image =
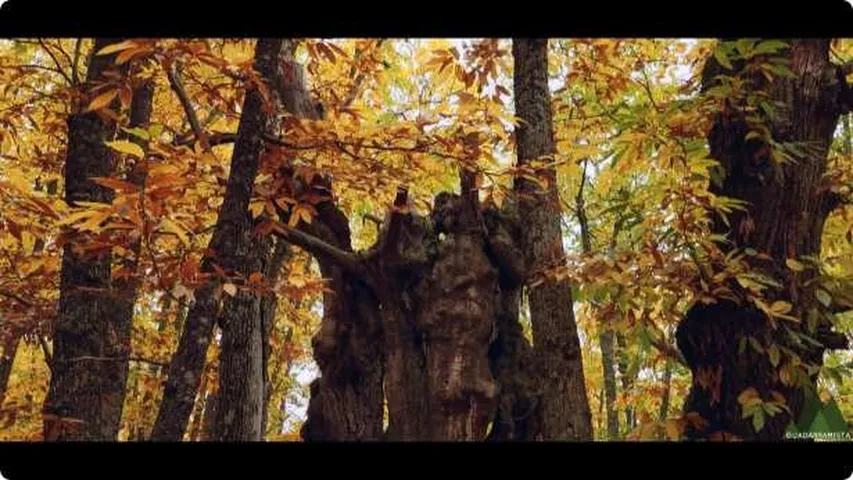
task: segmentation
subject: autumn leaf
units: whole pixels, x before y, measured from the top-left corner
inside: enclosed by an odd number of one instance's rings
[[[105,92],[100,94],[93,99],[89,104],[85,111],[88,112],[92,111],[99,110],[107,106],[117,97],[119,93],[119,89],[110,89]]]
[[[222,286],[223,291],[224,291],[229,295],[233,297],[237,294],[237,287],[235,284],[231,283],[227,283]]]
[[[132,155],[138,158],[143,158],[145,154],[142,148],[138,145],[132,142],[124,140],[117,140],[113,141],[104,142],[111,148],[119,152],[127,154]]]
[[[137,43],[132,40],[128,40],[109,45],[105,47],[96,53],[96,55],[106,55],[128,49],[136,47]]]

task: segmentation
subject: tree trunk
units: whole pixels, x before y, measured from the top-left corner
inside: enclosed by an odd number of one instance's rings
[[[223,333],[223,348],[219,378],[227,393],[220,390],[221,408],[217,408],[217,439],[260,439],[261,434],[263,389],[261,303],[254,294],[240,291],[233,298],[221,299],[220,280],[214,279],[195,291],[195,301],[188,313],[177,351],[172,360],[166,385],[152,436],[153,440],[177,441],[182,438],[194,403],[214,325],[219,320]],[[239,271],[246,277],[262,268],[262,261],[255,252],[269,248],[267,239],[259,239],[254,235],[248,209],[260,156],[264,146],[262,135],[272,130],[272,119],[264,113],[261,96],[256,88],[246,92],[225,195],[209,247],[216,256],[206,256],[202,263],[202,270],[212,274],[214,261],[226,271]],[[255,67],[269,85],[280,85],[280,72],[277,64],[290,48],[290,41],[261,39],[255,48]],[[276,102],[279,97],[274,88],[269,90]],[[224,304],[220,317],[220,299]],[[257,246],[266,243],[265,249]]]
[[[617,364],[623,392],[627,394],[631,389],[633,385],[634,379],[629,373],[629,361],[627,349],[627,342],[623,334],[617,332],[615,336],[618,352],[616,356],[618,357]],[[630,432],[636,425],[636,420],[634,416],[634,410],[629,404],[625,408],[625,415],[626,429]]]
[[[21,338],[20,334],[16,332],[8,332],[12,334],[6,338],[3,344],[2,357],[0,357],[0,407],[1,409],[7,392],[8,384],[15,358]]]
[[[121,326],[116,324],[112,314],[114,303],[110,279],[112,254],[109,250],[85,254],[78,249],[87,241],[81,236],[76,235],[64,245],[61,270],[59,312],[53,334],[53,370],[44,409],[44,440],[83,440],[104,441],[115,440],[123,401],[127,367],[126,362],[103,360],[125,355],[119,337]],[[68,119],[68,141],[65,168],[65,201],[72,205],[80,201],[110,203],[113,197],[112,191],[91,181],[90,177],[108,177],[114,172],[113,156],[105,141],[111,140],[117,131],[115,122],[94,112],[71,114]],[[85,84],[90,87],[102,79],[104,72],[113,67],[115,55],[92,55]],[[97,39],[93,48],[97,51],[118,41],[114,39]]]
[[[525,253],[528,270],[535,273],[562,264],[564,257],[560,220],[560,209],[554,168],[537,168],[538,158],[555,154],[547,70],[547,40],[514,39],[513,43],[515,103],[517,116],[523,119],[523,123],[517,128],[518,166],[531,171],[548,183],[544,196],[539,192],[536,184],[522,177],[516,178],[514,187],[518,195],[520,217],[525,219],[527,226],[522,232],[522,246]],[[536,286],[528,286],[528,291],[534,340],[542,394],[542,438],[546,440],[592,440],[591,418],[584,381],[581,352],[573,310],[570,286],[567,281],[546,280]]]
[[[668,415],[671,390],[672,368],[672,362],[668,357],[665,361],[665,367],[663,376],[664,388],[661,404],[658,417],[660,421],[664,421]]]
[[[137,272],[142,239],[141,235],[130,241],[127,249],[132,253],[132,257],[126,266],[132,276],[113,280],[113,287],[116,291],[114,321],[118,344],[116,350],[117,356],[124,357],[131,355],[131,335],[135,304],[141,280]],[[154,90],[153,82],[147,81],[133,89],[129,123],[130,128],[146,128],[150,120]],[[119,370],[116,382],[116,389],[120,388],[120,396],[115,400],[122,406],[113,411],[111,416],[105,420],[110,428],[118,432],[120,428],[122,410],[127,390],[126,386],[129,364],[127,360],[116,361],[116,366]],[[146,168],[141,168],[127,173],[127,178],[129,182],[144,188]],[[138,144],[145,150],[145,144],[137,137],[126,135],[125,137]]]
[[[265,277],[274,290],[263,299],[261,315],[262,319],[263,370],[264,388],[264,394],[262,418],[262,430],[265,436],[267,429],[269,404],[272,393],[271,381],[268,368],[271,351],[270,337],[275,323],[278,297],[274,292],[282,267],[289,255],[289,245],[283,239],[275,239],[274,244],[267,267],[264,272]]]
[[[747,202],[747,211],[730,214],[731,231],[719,218],[713,225],[714,233],[727,234],[736,247],[753,249],[770,256],[766,261],[752,260],[752,266],[780,282],[784,287],[767,293],[769,301],[786,300],[795,307],[789,314],[805,319],[791,327],[786,321],[774,327],[763,313],[748,302],[720,301],[709,305],[697,304],[688,311],[677,331],[678,345],[693,373],[693,382],[685,407],[686,412],[698,412],[708,425],[694,425],[685,432],[689,438],[706,438],[713,434],[727,433],[749,440],[780,440],[792,417],[798,418],[803,402],[803,386],[814,386],[815,378],[791,363],[791,355],[783,352],[778,367],[772,364],[768,355],[749,345],[740,353],[739,344],[758,343],[765,349],[772,343],[796,352],[804,364],[820,365],[825,348],[846,348],[846,340],[829,331],[828,312],[822,310],[806,282],[818,274],[811,267],[796,273],[786,268],[786,259],[819,255],[824,220],[841,199],[823,184],[828,151],[840,114],[849,111],[853,98],[840,70],[829,62],[829,39],[811,40],[793,40],[782,54],[789,59],[793,77],[776,76],[771,83],[759,75],[749,75],[737,61],[733,71],[723,71],[715,58],[708,59],[702,83],[706,89],[713,85],[717,74],[738,75],[753,93],[763,91],[780,104],[774,117],[762,119],[776,142],[810,142],[791,154],[796,161],[780,165],[772,158],[765,139],[746,136],[752,129],[739,106],[730,102],[717,113],[708,140],[712,157],[719,161],[726,175],[721,185],[712,185],[713,193]],[[781,392],[792,414],[783,409],[756,429],[752,418],[744,418],[737,397],[749,387],[755,388],[762,401],[770,401]],[[825,343],[824,347],[802,346],[792,341],[788,330],[812,336]],[[818,322],[804,321],[809,316],[817,316]]]
[[[293,44],[290,40],[274,39],[260,39],[255,49],[255,68],[267,84],[275,87],[268,90],[273,109],[268,113],[263,104],[263,98],[257,88],[248,91],[245,97],[233,155],[228,187],[236,192],[229,206],[227,193],[220,220],[231,224],[232,232],[223,248],[215,249],[219,255],[228,251],[228,260],[220,263],[228,271],[238,272],[245,278],[256,272],[263,272],[272,245],[270,236],[260,236],[252,227],[252,220],[248,208],[260,162],[260,157],[265,145],[262,135],[280,130],[277,114],[280,110],[282,94],[279,89],[285,74],[282,60],[292,60]],[[225,298],[220,324],[222,331],[222,346],[220,355],[219,384],[214,432],[218,441],[257,441],[262,439],[264,389],[263,298],[252,292],[240,289],[233,297]]]
[[[618,414],[614,407],[616,392],[615,358],[614,353],[614,332],[606,323],[605,319],[599,317],[596,322],[599,332],[598,337],[602,360],[602,374],[603,374],[608,438],[612,440],[618,438],[619,432]],[[584,193],[584,188],[586,184],[586,174],[589,161],[587,157],[583,161],[582,177],[576,199],[576,213],[581,233],[582,247],[585,254],[592,254],[592,242],[585,208]],[[617,230],[615,229],[611,244],[615,244]]]

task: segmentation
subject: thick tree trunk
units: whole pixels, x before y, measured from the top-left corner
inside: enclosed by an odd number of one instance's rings
[[[618,414],[615,408],[616,388],[614,345],[614,335],[612,330],[607,330],[605,325],[600,325],[603,331],[599,333],[599,343],[601,348],[605,398],[605,402],[607,421],[607,430],[608,438],[612,440],[619,438],[619,427]]]
[[[535,183],[521,177],[516,178],[515,187],[519,200],[519,213],[527,224],[523,232],[522,246],[527,258],[528,269],[535,273],[561,264],[564,256],[560,223],[560,209],[554,168],[536,168],[537,158],[555,154],[547,70],[547,40],[515,39],[513,43],[515,104],[516,115],[524,121],[517,129],[518,167],[529,169],[547,183],[546,193],[542,194]],[[533,333],[542,394],[542,438],[548,440],[592,440],[591,418],[584,381],[581,352],[572,305],[571,291],[568,282],[547,280],[528,289]]]
[[[120,418],[127,372],[126,363],[106,360],[126,354],[118,338],[121,327],[115,324],[110,276],[112,256],[110,250],[85,254],[78,249],[86,239],[76,235],[64,245],[61,271],[59,311],[53,334],[53,370],[44,409],[44,440],[115,440],[117,432],[116,418]],[[114,122],[93,112],[72,114],[68,119],[68,140],[65,169],[65,201],[72,205],[80,201],[110,203],[113,196],[111,190],[93,183],[89,178],[110,176],[114,172],[113,156],[105,141],[112,140],[117,130]],[[101,80],[103,73],[113,66],[114,55],[92,55],[87,74],[87,86]],[[96,51],[118,41],[113,39],[96,39],[94,49]]]
[[[194,403],[214,325],[218,319],[223,332],[220,380],[219,406],[217,410],[216,437],[223,440],[259,440],[261,435],[263,389],[261,299],[252,293],[240,291],[233,298],[221,299],[220,280],[213,280],[195,291],[195,301],[189,312],[177,351],[172,360],[163,398],[152,436],[154,440],[176,441],[182,439]],[[216,256],[203,259],[202,266],[204,271],[213,273],[212,263],[217,263],[227,272],[241,272],[247,279],[252,272],[261,271],[263,261],[256,252],[269,250],[269,239],[259,239],[253,231],[248,209],[258,168],[259,158],[264,146],[263,134],[274,130],[274,117],[265,113],[260,93],[254,88],[246,93],[225,196],[209,248]],[[260,39],[255,49],[255,68],[269,85],[279,86],[281,77],[279,60],[290,52],[290,42],[285,40]],[[274,102],[278,102],[277,88],[270,88],[270,93]],[[219,301],[224,300],[221,315]]]
[[[840,114],[849,110],[851,103],[850,91],[836,67],[829,63],[829,39],[793,40],[786,51],[793,77],[776,76],[771,83],[758,76],[749,76],[741,71],[722,71],[715,59],[709,59],[704,74],[705,89],[713,84],[715,74],[738,74],[753,91],[763,90],[769,93],[770,100],[780,102],[776,116],[766,121],[774,140],[778,142],[809,142],[793,153],[796,163],[776,164],[762,138],[747,138],[750,129],[745,114],[729,104],[717,114],[708,139],[712,157],[719,161],[726,174],[722,186],[711,186],[714,193],[747,202],[747,212],[737,211],[730,215],[731,231],[719,219],[714,226],[715,233],[727,234],[738,248],[750,248],[770,256],[770,260],[754,262],[753,266],[782,283],[783,287],[768,294],[771,300],[789,301],[795,309],[790,313],[805,319],[795,325],[771,325],[764,313],[746,302],[722,301],[708,305],[698,304],[689,310],[677,332],[678,345],[693,372],[693,383],[684,410],[698,413],[709,423],[705,428],[693,427],[686,432],[689,438],[706,438],[712,434],[726,432],[748,440],[779,440],[792,417],[798,418],[803,402],[803,385],[814,384],[815,379],[793,367],[795,382],[780,370],[790,368],[791,356],[783,352],[778,366],[774,366],[767,355],[749,345],[739,354],[739,344],[756,341],[766,348],[772,343],[792,349],[807,364],[820,365],[825,348],[795,345],[787,334],[786,329],[799,331],[826,342],[828,348],[842,348],[847,344],[829,331],[827,318],[830,314],[821,310],[806,282],[817,274],[810,268],[796,274],[786,268],[786,259],[819,255],[823,225],[828,214],[837,205],[838,199],[823,183],[828,151]],[[750,418],[744,418],[737,397],[751,386],[764,401],[773,400],[773,391],[783,394],[793,415],[784,410],[767,419],[757,432]],[[808,312],[816,309],[819,320],[813,331],[808,325]]]
[[[440,220],[435,221],[436,233],[443,233],[447,236],[439,242],[436,258],[420,287],[420,298],[425,299],[418,308],[418,327],[424,338],[430,421],[429,439],[439,441],[472,441],[485,439],[489,422],[493,421],[498,387],[491,374],[489,366],[489,347],[497,332],[495,323],[498,294],[498,272],[484,249],[487,236],[480,214],[476,198],[471,199],[463,179],[463,196],[440,194],[436,199],[433,215]]]

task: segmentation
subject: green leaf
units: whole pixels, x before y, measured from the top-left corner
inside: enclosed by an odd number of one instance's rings
[[[757,410],[753,416],[753,426],[756,432],[759,432],[763,427],[765,423],[765,416],[763,410]]]
[[[765,351],[758,340],[754,337],[750,336],[748,340],[753,349],[754,349],[759,353],[763,354]]]
[[[720,45],[714,50],[714,55],[715,59],[719,62],[719,64],[729,70],[733,70],[733,67],[727,54]]]
[[[122,127],[122,130],[134,136],[146,141],[150,140],[150,135],[148,130],[139,127],[129,128]]]
[[[786,42],[778,40],[767,40],[761,42],[757,44],[753,50],[754,55],[774,53],[787,47],[788,45]]]
[[[774,367],[778,366],[780,361],[780,353],[779,349],[775,343],[769,347],[768,351],[769,359],[771,363]]]
[[[745,350],[747,342],[746,337],[742,337],[739,339],[738,354],[741,355]]]
[[[815,289],[815,296],[821,304],[828,308],[831,303],[831,296],[825,290],[819,289]]]
[[[830,429],[834,432],[844,432],[848,431],[848,425],[843,415],[834,399],[830,399],[824,408],[822,413],[827,422]]]

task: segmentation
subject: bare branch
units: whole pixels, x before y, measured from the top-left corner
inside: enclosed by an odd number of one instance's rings
[[[195,135],[195,139],[201,142],[202,146],[206,151],[209,147],[206,134],[203,131],[197,115],[194,109],[177,70],[177,65],[173,62],[167,69],[167,74],[171,87],[175,92],[185,112],[188,121]]]
[[[29,307],[33,307],[35,304],[11,292],[4,291],[0,291],[0,295],[13,299],[22,304]]]
[[[328,257],[346,271],[350,274],[355,276],[370,287],[375,289],[375,282],[366,267],[359,259],[356,255],[342,250],[312,235],[308,234],[281,222],[270,220],[273,226],[272,230],[274,234],[286,241],[299,247],[314,255],[320,255]]]
[[[51,50],[47,46],[42,39],[38,39],[38,42],[41,46],[43,50],[47,53],[54,63],[56,67],[58,72],[63,76],[70,85],[74,85],[72,78],[68,76],[62,68],[61,64]]]
[[[73,56],[71,75],[74,87],[75,86],[79,85],[79,81],[78,66],[79,61],[81,52],[82,38],[78,38],[75,44],[74,57]]]

